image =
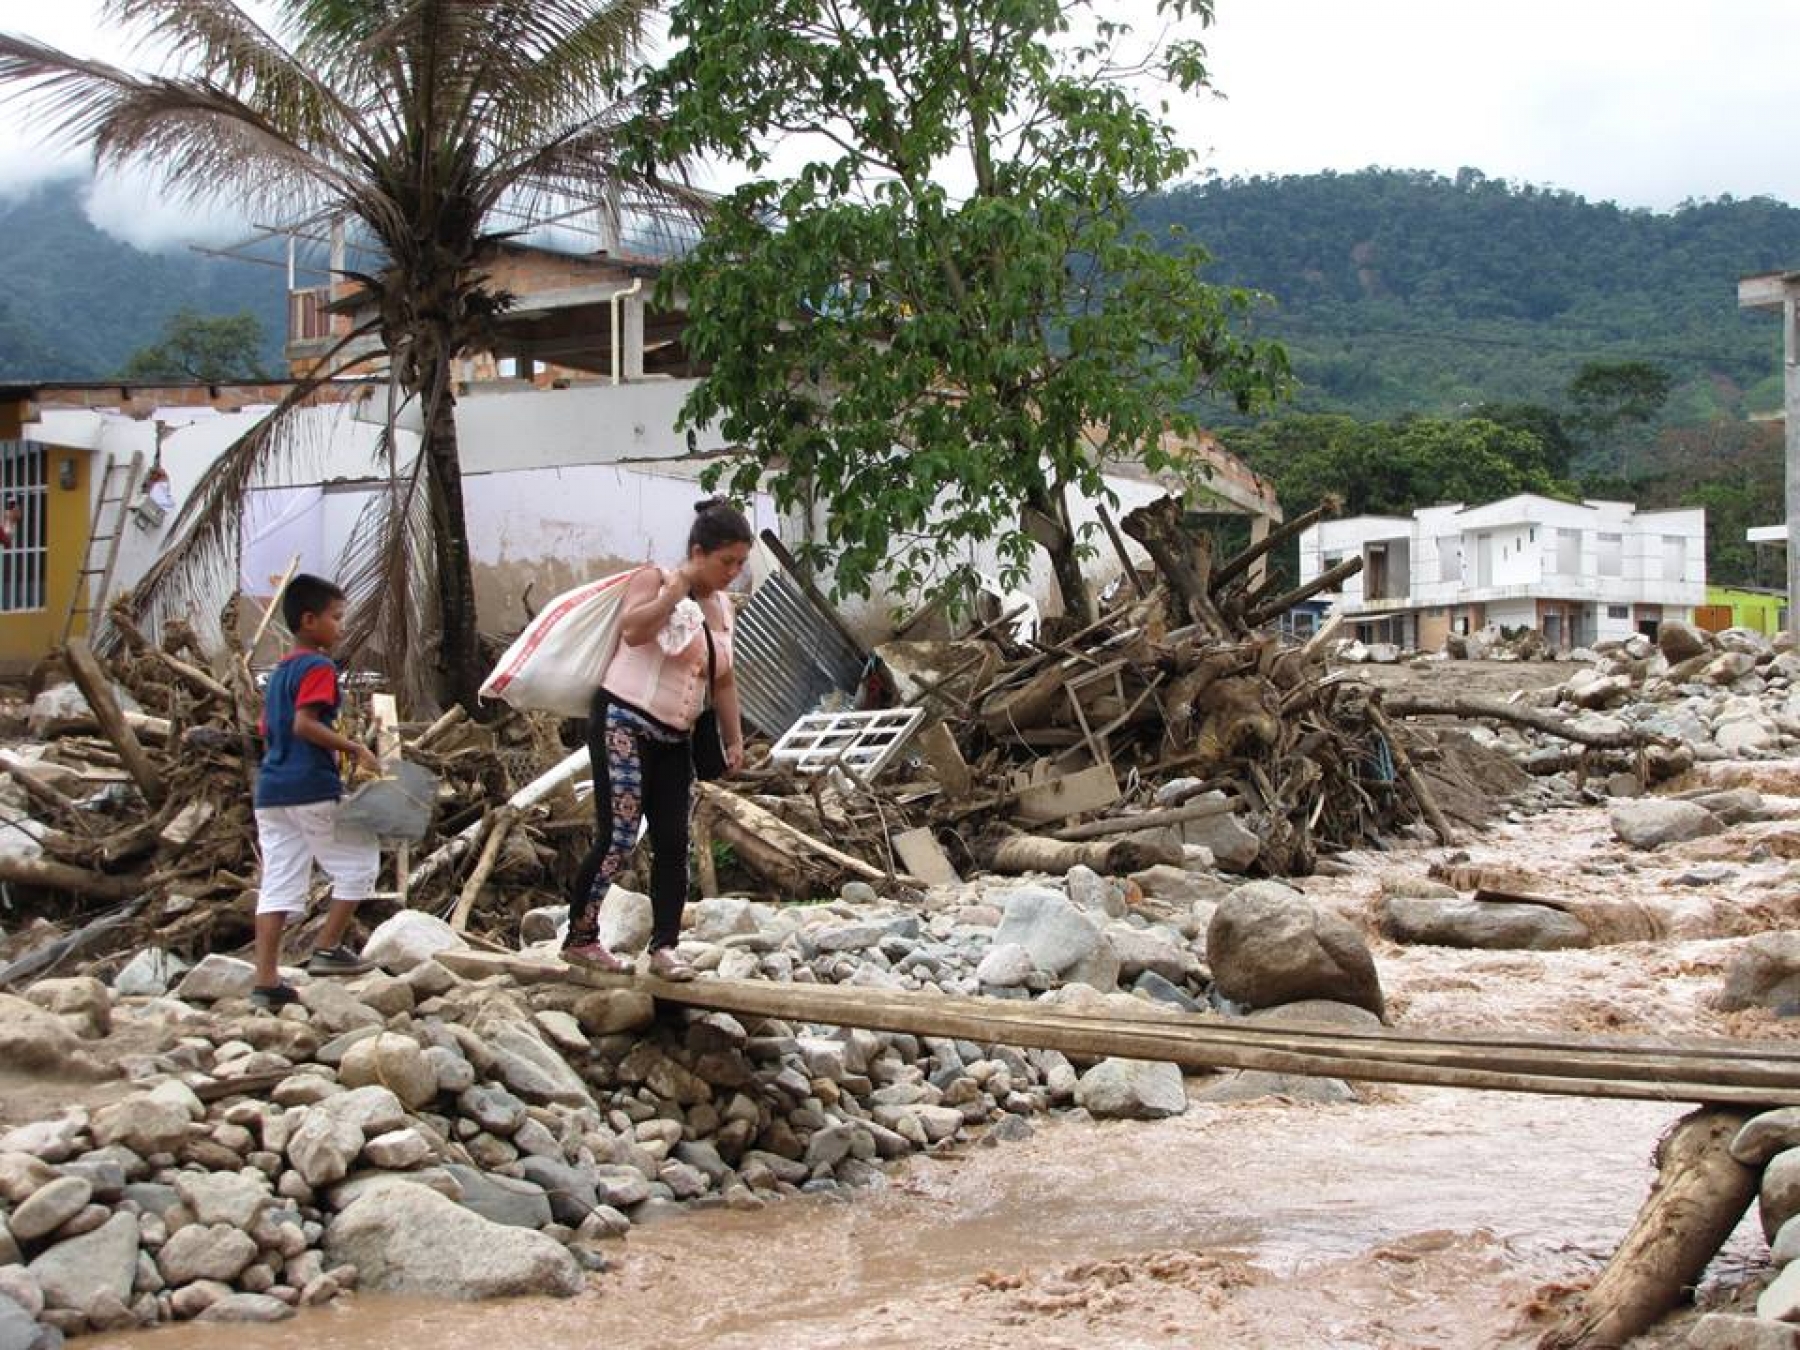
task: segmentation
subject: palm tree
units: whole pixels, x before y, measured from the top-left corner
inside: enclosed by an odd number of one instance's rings
[[[348,220],[369,246],[376,264],[353,275],[367,290],[374,318],[337,346],[337,356],[219,461],[183,513],[175,545],[138,590],[141,600],[229,557],[242,492],[283,448],[291,413],[350,362],[348,345],[373,333],[387,351],[395,391],[421,406],[421,448],[361,541],[362,575],[347,577],[391,672],[426,669],[414,644],[421,620],[438,619],[437,690],[473,709],[481,669],[450,375],[453,357],[487,346],[491,325],[508,304],[479,271],[482,252],[504,235],[496,211],[532,200],[581,200],[624,188],[661,205],[684,202],[684,193],[622,173],[619,144],[636,106],[628,82],[644,44],[653,0],[276,0],[274,20],[265,27],[231,0],[109,0],[106,19],[170,58],[168,73],[141,74],[63,53],[26,38],[0,34],[0,86],[43,117],[47,141],[91,150],[97,166],[145,170],[171,195],[201,203],[229,197],[266,216],[290,220],[327,214]]]

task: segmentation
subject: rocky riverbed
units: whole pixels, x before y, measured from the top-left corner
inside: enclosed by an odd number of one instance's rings
[[[608,1335],[692,1345],[1012,1344],[1529,1346],[1570,1289],[1592,1277],[1644,1199],[1652,1144],[1680,1108],[1372,1086],[1119,1061],[1073,1063],[1058,1053],[665,1010],[638,992],[461,979],[438,957],[463,939],[425,915],[405,914],[371,939],[382,974],[304,983],[302,1005],[275,1017],[249,1008],[247,965],[216,954],[191,969],[149,950],[112,980],[46,979],[0,1006],[0,1348],[50,1347],[70,1335],[137,1338],[150,1325],[180,1321],[183,1346],[379,1346],[405,1335],[528,1334],[549,1345]],[[718,976],[922,989],[1071,1004],[1263,1015],[1304,1002],[1306,1016],[1409,1028],[1790,1037],[1800,958],[1785,934],[1800,906],[1800,764],[1739,754],[1702,763],[1679,785],[1684,809],[1643,832],[1665,800],[1617,798],[1564,781],[1484,837],[1449,849],[1406,840],[1290,887],[1197,868],[972,882],[898,905],[855,887],[830,904],[770,906],[726,898],[695,905],[686,951]],[[1701,1301],[1746,1316],[1773,1275],[1768,1235],[1750,1218],[1716,1264]],[[1502,875],[1527,908],[1566,918],[1492,925],[1469,896]],[[644,940],[644,899],[616,891],[604,922],[622,949]],[[1701,1323],[1689,1313],[1643,1340],[1683,1346]],[[527,940],[554,944],[554,913],[527,922]],[[437,1300],[534,1295],[492,1310]]]

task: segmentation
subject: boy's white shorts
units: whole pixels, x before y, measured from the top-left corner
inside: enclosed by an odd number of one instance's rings
[[[374,836],[361,831],[339,828],[337,821],[338,801],[325,801],[301,805],[262,807],[255,811],[263,867],[256,913],[297,913],[305,909],[313,861],[332,879],[332,899],[340,901],[361,901],[372,895],[379,866],[379,846]]]

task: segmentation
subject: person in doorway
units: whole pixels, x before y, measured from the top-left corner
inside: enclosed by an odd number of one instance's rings
[[[731,612],[723,593],[744,568],[754,536],[744,513],[721,499],[698,503],[684,562],[673,568],[646,567],[629,581],[621,604],[619,645],[593,696],[588,727],[598,831],[595,844],[579,870],[572,896],[564,959],[602,971],[623,972],[630,966],[601,941],[597,927],[601,902],[637,840],[640,820],[649,823],[653,928],[648,957],[649,972],[667,980],[688,980],[695,974],[676,951],[688,890],[689,818],[694,777],[692,731],[709,697],[717,711],[728,771],[739,767],[743,753],[742,725],[734,672]]]
[[[17,497],[7,497],[0,512],[0,547],[12,546],[18,536],[23,517],[22,508]]]
[[[312,975],[355,975],[374,968],[347,945],[346,937],[357,906],[372,894],[379,866],[378,842],[371,834],[339,829],[337,815],[343,787],[336,756],[348,755],[369,773],[380,774],[380,763],[371,750],[332,729],[340,703],[336,666],[328,655],[343,628],[345,593],[331,581],[300,573],[291,579],[282,598],[282,614],[296,644],[269,678],[261,727],[266,746],[253,793],[262,871],[254,924],[255,983],[250,1001],[274,1012],[298,999],[296,991],[279,978],[278,959],[282,935],[290,917],[304,912],[314,862],[332,879],[332,901],[307,970]]]

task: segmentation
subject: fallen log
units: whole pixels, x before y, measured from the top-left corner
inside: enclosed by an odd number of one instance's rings
[[[1077,865],[1084,865],[1103,875],[1123,875],[1161,864],[1180,865],[1184,859],[1180,846],[1143,840],[1071,841],[1022,834],[1008,836],[976,850],[979,861],[991,871],[1016,875],[1037,872],[1060,875]]]
[[[1150,555],[1177,601],[1182,614],[1210,636],[1223,639],[1233,634],[1211,595],[1212,536],[1187,530],[1182,523],[1180,503],[1172,496],[1166,496],[1131,510],[1120,522],[1124,532],[1138,541]]]
[[[1650,733],[1629,729],[1619,732],[1583,727],[1558,714],[1542,709],[1511,704],[1502,700],[1474,695],[1435,697],[1427,695],[1395,694],[1383,699],[1387,713],[1400,717],[1440,715],[1511,722],[1538,730],[1575,743],[1602,749],[1631,749],[1672,744],[1667,739]]]
[[[1229,796],[1221,800],[1210,800],[1172,808],[1125,816],[1116,816],[1072,826],[1055,832],[1051,837],[1056,841],[1075,842],[1101,838],[1112,835],[1174,826],[1230,813],[1242,804],[1237,796]]]
[[[1454,832],[1432,793],[1412,762],[1403,742],[1377,703],[1371,700],[1367,708],[1369,719],[1386,741],[1396,769],[1440,843],[1448,847],[1456,842]]]
[[[508,804],[496,811],[483,848],[475,866],[460,893],[450,920],[452,928],[459,932],[464,930],[479,894],[495,867],[501,848],[514,825],[521,818],[521,809]]]
[[[422,884],[431,880],[466,854],[483,835],[491,820],[490,815],[484,814],[420,861],[408,874],[406,888],[410,896]],[[588,750],[583,747],[572,752],[556,765],[510,797],[506,805],[522,811],[538,803],[569,782],[589,766]]]
[[[759,836],[776,848],[784,844],[798,847],[866,880],[885,883],[890,880],[922,888],[926,885],[921,879],[904,873],[890,874],[807,834],[770,811],[716,783],[700,782],[695,784],[697,799],[715,809],[716,829],[728,818],[749,833]]]
[[[1634,1224],[1597,1281],[1559,1325],[1538,1341],[1538,1350],[1593,1350],[1621,1346],[1649,1328],[1689,1293],[1757,1194],[1759,1173],[1731,1158],[1727,1145],[1753,1112],[1709,1107],[1684,1116],[1659,1143],[1656,1154],[1658,1177]]]
[[[1253,627],[1258,627],[1318,593],[1337,589],[1341,582],[1361,572],[1364,560],[1358,556],[1347,559],[1308,582],[1259,605],[1245,616],[1246,623]]]
[[[1213,574],[1210,585],[1215,594],[1242,575],[1258,560],[1324,519],[1337,515],[1342,506],[1339,498],[1332,496],[1315,508],[1294,517],[1272,530],[1261,540],[1251,545],[1225,561]]]
[[[0,969],[0,988],[9,987],[22,980],[30,979],[53,968],[64,959],[92,945],[104,935],[129,923],[146,904],[149,897],[141,895],[124,905],[94,918],[75,931],[32,949]]]
[[[162,802],[165,790],[160,777],[114,697],[111,684],[85,640],[77,637],[69,640],[64,649],[70,672],[107,738],[113,745],[144,798],[154,806]]]

